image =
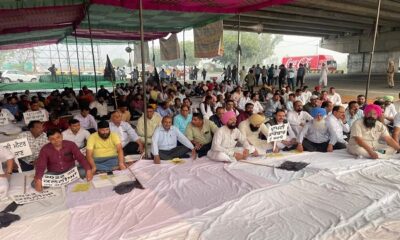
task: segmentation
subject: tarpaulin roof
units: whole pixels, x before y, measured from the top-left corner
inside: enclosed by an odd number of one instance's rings
[[[140,40],[139,29],[138,0],[7,0],[0,0],[0,45],[9,45],[15,47],[31,47],[47,41],[57,42],[69,35],[74,34],[73,29],[76,29],[76,36],[84,38],[90,38],[87,11],[89,11],[93,39],[128,40]],[[157,39],[182,30],[182,29],[200,26],[231,16],[235,13],[256,9],[276,4],[282,4],[293,0],[209,0],[205,1],[193,0],[143,0],[143,12],[145,40]]]

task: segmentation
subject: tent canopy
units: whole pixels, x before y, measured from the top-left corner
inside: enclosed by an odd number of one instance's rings
[[[82,38],[90,38],[88,16],[89,14],[93,39],[102,39],[128,41],[140,39],[138,10],[139,0],[18,0],[1,0],[0,5],[0,49],[7,49],[38,46],[49,43],[57,43],[67,36],[74,35],[76,29],[76,36]],[[170,33],[175,33],[187,28],[202,26],[212,22],[233,16],[234,14],[278,4],[283,4],[293,0],[210,0],[206,1],[190,0],[143,0],[144,34],[146,40],[152,40],[167,36]]]

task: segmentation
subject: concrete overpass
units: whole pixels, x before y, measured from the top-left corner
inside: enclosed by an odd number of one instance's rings
[[[348,64],[348,71],[354,73],[364,72],[368,71],[369,58],[372,47],[373,37],[378,4],[378,0],[361,0],[357,1],[351,0],[297,0],[288,5],[276,6],[252,12],[240,14],[241,31],[248,31],[280,34],[310,36],[321,37],[320,47],[340,52],[349,53]],[[372,72],[385,72],[388,60],[392,58],[399,67],[400,51],[400,0],[382,0],[379,24],[379,29],[373,65]],[[238,20],[237,16],[232,18],[224,20],[224,28],[228,30],[237,30]]]

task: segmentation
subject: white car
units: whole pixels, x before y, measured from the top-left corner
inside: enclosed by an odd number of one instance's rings
[[[0,73],[0,78],[2,83],[21,82],[38,82],[39,78],[35,75],[31,75],[18,70],[7,70],[1,71],[0,69],[1,75]]]

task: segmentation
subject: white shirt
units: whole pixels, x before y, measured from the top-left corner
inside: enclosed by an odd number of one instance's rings
[[[304,139],[305,138],[314,143],[321,143],[328,142],[328,140],[330,144],[334,145],[337,141],[333,135],[332,137],[329,133],[328,127],[327,125],[327,121],[325,121],[326,124],[326,128],[320,130],[313,127],[313,123],[314,119],[305,125],[301,132],[298,136],[298,143],[302,143]]]
[[[345,125],[341,120],[337,119],[333,114],[331,115],[329,115],[326,119],[330,135],[331,135],[332,138],[333,136],[336,141],[332,143],[333,145],[337,143],[335,142],[345,143],[346,145],[345,137],[343,133],[343,132],[348,133],[350,132],[350,128],[348,124],[346,123]]]
[[[129,123],[122,121],[120,125],[118,126],[116,125],[112,122],[109,123],[110,129],[111,132],[115,132],[119,137],[121,141],[122,147],[124,147],[131,141],[132,141],[136,142],[139,138],[139,137],[136,132]]]
[[[3,108],[2,108],[0,112],[0,116],[1,115],[8,118],[9,121],[14,121],[15,119],[14,115],[7,109]]]
[[[205,119],[209,119],[214,113],[212,112],[212,108],[209,104],[207,107],[207,111],[205,108],[205,104],[203,103],[202,103],[200,105],[200,111],[202,114],[204,118]]]
[[[216,131],[213,138],[212,144],[211,151],[217,152],[221,152],[225,153],[230,157],[234,156],[235,150],[236,145],[238,142],[242,144],[243,148],[248,149],[250,153],[254,151],[254,147],[250,145],[246,138],[240,131],[238,128],[236,128],[232,130],[227,127],[228,126],[223,126]]]
[[[108,113],[108,106],[106,102],[103,102],[103,104],[99,103],[101,102],[95,101],[91,103],[90,102],[89,108],[91,109],[96,108],[97,110],[97,115],[101,116],[99,117],[106,116]]]
[[[342,104],[341,96],[337,93],[336,93],[332,95],[328,95],[328,99],[332,102],[334,106],[337,106]]]
[[[79,115],[74,116],[74,119],[76,119],[80,122],[80,126],[85,129],[89,129],[94,128],[96,131],[97,129],[97,123],[93,116],[89,114],[85,117],[84,118],[81,114],[77,114]]]
[[[255,102],[251,100],[248,102],[251,103],[254,105],[253,109],[253,113],[262,113],[264,112],[264,108],[263,107],[259,101],[255,101]]]
[[[395,108],[394,104],[389,104],[391,105],[386,106],[384,113],[385,118],[386,117],[390,117],[394,118],[396,116],[397,112]],[[385,119],[385,124],[389,124],[391,122]]]
[[[248,97],[241,97],[238,102],[238,108],[241,110],[245,110],[245,107],[246,103],[247,103],[252,100]]]
[[[14,153],[13,153],[9,150],[3,147],[0,147],[0,174],[4,174],[3,168],[2,167],[2,163],[8,161],[6,160],[14,159],[15,157]]]
[[[312,95],[312,92],[311,92],[307,90],[308,91],[303,92],[302,95],[304,100],[304,104],[308,103],[309,102]]]
[[[300,111],[302,112],[298,113],[295,111],[289,111],[287,115],[287,119],[296,136],[298,136],[304,127],[300,126],[301,124],[305,125],[307,121],[312,121],[313,119],[311,115],[305,111]]]
[[[80,128],[78,132],[75,134],[70,130],[72,129],[68,129],[62,132],[63,138],[65,140],[71,141],[75,143],[78,147],[79,148],[83,148],[85,145],[85,140],[87,141],[90,135],[89,131],[85,130],[87,129]]]
[[[306,103],[306,101],[304,97],[306,97],[302,94],[299,96],[296,95],[295,97],[295,101],[301,101],[304,106]]]

